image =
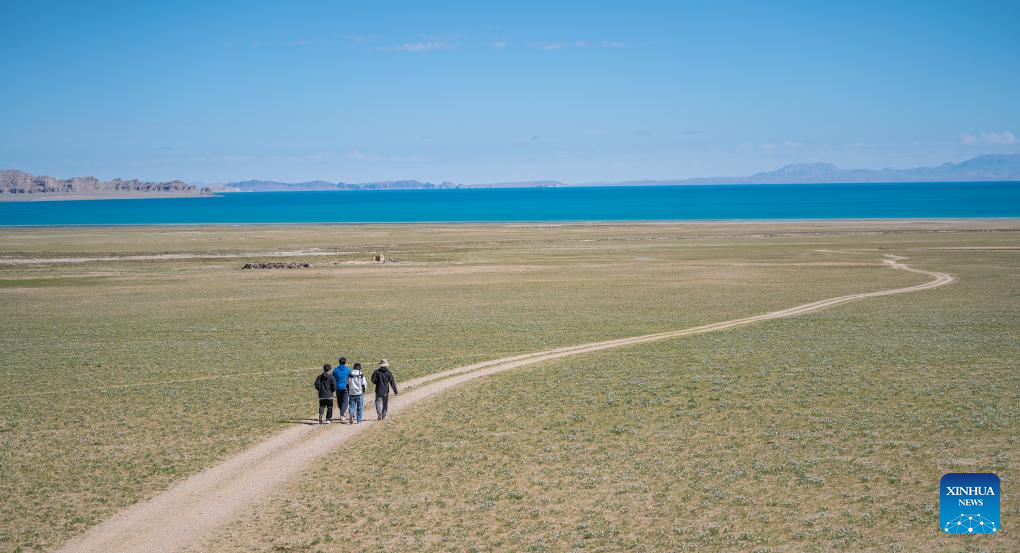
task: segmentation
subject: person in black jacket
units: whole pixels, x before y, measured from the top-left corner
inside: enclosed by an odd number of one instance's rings
[[[375,386],[375,405],[377,413],[377,420],[384,420],[388,412],[388,398],[391,387],[395,395],[399,394],[395,380],[389,369],[389,364],[386,359],[382,359],[379,364],[379,368],[376,369],[371,376],[371,381]]]
[[[319,424],[330,424],[333,417],[333,395],[337,388],[335,380],[332,373],[332,368],[329,364],[325,364],[320,375],[315,379],[314,386],[318,393],[319,404],[318,415],[318,420]],[[326,412],[326,421],[322,420],[324,411]]]

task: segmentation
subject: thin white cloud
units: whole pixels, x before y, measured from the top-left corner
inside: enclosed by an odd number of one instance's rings
[[[376,50],[386,52],[422,52],[446,50],[455,50],[459,48],[459,42],[455,38],[447,39],[423,39],[416,41],[403,43],[398,45],[376,48]]]
[[[537,45],[537,47],[543,50],[560,50],[568,47],[568,43],[558,42],[551,42],[549,43],[542,43]]]
[[[982,133],[982,140],[989,144],[1015,144],[1017,140],[1014,134],[1008,131],[1004,131],[1000,132]]]
[[[508,47],[508,42],[504,41],[497,41],[492,44],[492,48],[496,50],[503,50]]]
[[[970,145],[982,144],[993,145],[1010,145],[1018,143],[1016,136],[1011,132],[1005,130],[1000,132],[987,132],[976,135],[969,133],[961,134],[960,141],[961,144]]]
[[[532,46],[544,50],[561,50],[570,48],[583,49],[618,49],[627,47],[628,43],[620,41],[600,40],[601,41],[576,40],[572,42],[568,41],[559,41],[536,43]]]

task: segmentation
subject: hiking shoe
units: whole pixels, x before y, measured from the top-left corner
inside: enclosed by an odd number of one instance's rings
[[[331,424],[331,420],[326,420],[325,419],[324,424]]]

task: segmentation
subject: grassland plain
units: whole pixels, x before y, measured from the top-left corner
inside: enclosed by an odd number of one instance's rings
[[[1020,323],[1020,251],[919,252],[911,254],[912,264],[952,271],[961,281],[936,291],[862,301],[810,315],[677,340],[607,351],[538,365],[468,383],[455,393],[426,400],[329,456],[267,504],[254,508],[195,551],[492,551],[781,551],[1017,551],[1020,511],[1015,501],[1020,410]],[[946,472],[995,472],[1003,479],[1003,532],[997,535],[944,535],[938,527],[938,479]],[[331,480],[342,493],[323,494],[322,484]]]
[[[819,298],[915,283],[917,277],[883,268],[876,261],[884,251],[947,264],[999,260],[1006,275],[1016,275],[1015,250],[929,250],[925,248],[1015,248],[1018,224],[1001,222],[970,222],[521,226],[517,225],[131,228],[105,229],[8,229],[0,233],[0,341],[0,407],[6,415],[0,423],[0,549],[47,549],[117,511],[307,415],[311,369],[341,351],[364,361],[385,355],[398,363],[398,377],[405,378],[499,356],[576,343],[686,327],[785,307]],[[314,270],[241,273],[239,258],[208,255],[241,255],[257,261],[260,253],[316,263]],[[374,252],[401,259],[393,265],[358,265]],[[207,256],[138,260],[125,257],[162,254]],[[1017,296],[1015,279],[997,292]],[[50,259],[46,263],[18,264],[25,259]],[[1015,380],[1005,388],[1015,394]]]

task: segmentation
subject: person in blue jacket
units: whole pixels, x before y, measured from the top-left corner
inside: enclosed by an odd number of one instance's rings
[[[332,372],[336,385],[336,403],[338,408],[339,418],[339,422],[343,422],[344,414],[348,411],[349,397],[347,383],[347,378],[350,373],[350,368],[346,365],[347,359],[341,356],[338,360],[338,366],[334,368]]]

